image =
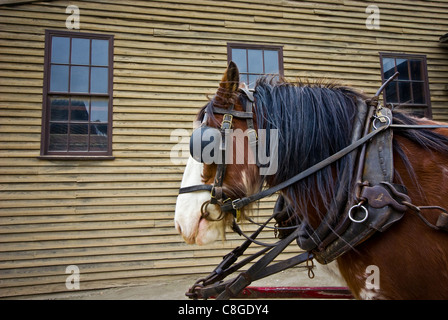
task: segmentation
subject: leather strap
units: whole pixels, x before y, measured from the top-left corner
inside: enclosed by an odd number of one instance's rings
[[[224,109],[226,108],[213,107],[213,112],[219,114],[230,114],[234,117],[236,118],[247,119],[252,119],[253,117],[253,113],[251,112],[240,111],[234,110]]]
[[[307,252],[301,254],[293,258],[278,263],[268,267],[271,262],[298,236],[301,231],[297,229],[286,238],[282,240],[274,247],[246,271],[238,275],[232,282],[225,286],[225,290],[217,298],[217,300],[222,300],[234,297],[252,282],[291,267],[312,258],[312,256]]]
[[[393,129],[433,129],[444,128],[448,128],[448,125],[404,125],[396,124],[392,124],[389,126]]]
[[[206,184],[202,184],[200,185],[196,185],[185,187],[181,187],[179,190],[179,194],[190,193],[190,192],[201,191],[211,191],[213,187],[214,186]]]

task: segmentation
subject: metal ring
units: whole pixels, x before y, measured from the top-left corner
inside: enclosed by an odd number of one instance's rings
[[[201,218],[203,218],[207,220],[209,220],[209,216],[210,214],[207,210],[209,203],[210,205],[210,200],[206,201],[202,204],[201,209]]]
[[[225,216],[224,211],[223,213],[221,209],[219,215],[216,219],[214,219],[210,217],[210,213],[207,209],[209,204],[211,204],[211,201],[209,200],[205,202],[204,202],[201,207],[201,218],[202,218],[208,221],[219,221],[223,220]],[[221,206],[218,207],[221,208]]]
[[[384,122],[380,119],[386,119],[386,125],[384,126],[389,126],[391,123],[391,119],[387,116],[384,115],[380,116],[375,116],[372,124],[374,130],[378,130],[376,129],[380,128],[375,125],[375,121],[378,120],[383,123]]]
[[[368,210],[360,203],[356,205],[355,205],[350,208],[348,212],[348,216],[350,219],[352,221],[356,223],[361,223],[365,221],[368,217]],[[362,208],[360,209],[364,210],[365,215],[364,218],[360,219],[361,220],[356,220],[356,219],[352,217],[352,210],[355,208]]]

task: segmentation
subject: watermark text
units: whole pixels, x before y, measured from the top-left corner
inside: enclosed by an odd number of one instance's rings
[[[365,12],[367,14],[369,14],[365,21],[366,28],[370,30],[379,30],[380,28],[380,10],[378,6],[374,5],[370,5],[366,7]]]
[[[79,290],[80,288],[80,270],[78,266],[74,265],[70,265],[66,267],[66,271],[65,272],[66,274],[70,274],[66,279],[66,288],[69,290]]]
[[[66,7],[66,14],[71,14],[67,17],[65,25],[67,29],[80,29],[80,11],[78,6],[74,5],[70,5]]]

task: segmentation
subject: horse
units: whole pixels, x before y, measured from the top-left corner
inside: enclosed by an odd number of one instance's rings
[[[201,128],[218,129],[212,135],[222,148],[215,149],[215,156],[226,149],[220,138],[227,138],[227,142],[243,141],[238,148],[226,147],[234,151],[224,164],[192,157],[188,159],[181,183],[181,192],[177,198],[175,212],[175,227],[187,243],[202,245],[224,238],[226,228],[233,225],[237,216],[239,220],[250,219],[251,203],[238,207],[227,204],[261,192],[265,187],[282,186],[283,182],[320,163],[352,144],[359,111],[359,102],[369,100],[360,90],[326,81],[292,83],[277,77],[265,76],[258,79],[253,94],[245,90],[239,79],[239,70],[235,63],[230,62],[223,75],[216,93],[198,112],[196,128],[192,136]],[[373,124],[391,126],[383,132],[390,132],[391,155],[381,158],[380,171],[389,166],[390,181],[381,185],[383,189],[389,189],[390,199],[399,195],[398,201],[388,201],[393,207],[400,208],[399,214],[384,227],[379,228],[334,257],[340,273],[356,299],[448,299],[448,234],[435,225],[437,218],[446,220],[448,203],[448,131],[445,123],[415,117],[395,107],[389,117],[374,116]],[[289,215],[285,226],[293,226],[291,230],[280,230],[289,235],[301,222],[308,227],[308,235],[323,226],[337,240],[342,238],[336,229],[342,220],[354,220],[357,226],[362,224],[363,216],[382,209],[371,208],[365,209],[365,198],[358,203],[363,181],[357,181],[360,155],[366,154],[361,151],[354,156],[348,152],[304,178],[283,187],[278,192],[287,203]],[[267,167],[251,160],[258,153],[252,148],[250,135],[232,137],[224,136],[230,122],[233,130],[264,132],[268,135],[275,130],[277,142],[275,170],[263,170]],[[349,204],[335,210],[335,199],[340,199]],[[368,202],[382,199],[384,194],[375,193]],[[372,271],[376,272],[378,283],[371,285]],[[367,139],[355,149],[359,150],[374,139]],[[272,146],[272,141],[265,137],[265,147]],[[347,208],[356,211],[347,219]],[[327,218],[328,211],[333,212],[333,217]],[[237,156],[243,152],[244,156],[237,161]],[[274,162],[272,157],[269,166]]]

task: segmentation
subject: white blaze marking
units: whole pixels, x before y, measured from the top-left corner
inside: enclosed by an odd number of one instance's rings
[[[176,203],[175,214],[175,226],[179,233],[181,233],[185,241],[190,244],[196,243],[201,245],[212,242],[222,237],[223,233],[222,227],[225,223],[221,222],[212,222],[202,219],[201,221],[201,208],[202,204],[210,199],[210,191],[197,191],[178,195]],[[201,176],[203,169],[203,164],[198,162],[189,156],[180,187],[187,187],[202,184]],[[217,216],[219,213],[212,212],[211,216]],[[212,205],[207,209],[214,211]]]

